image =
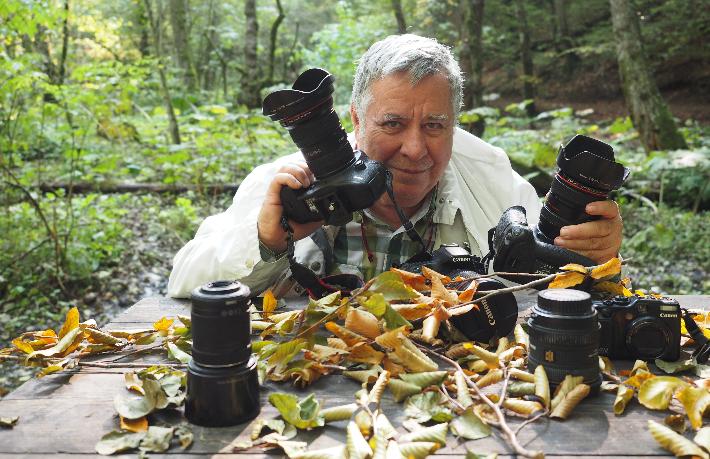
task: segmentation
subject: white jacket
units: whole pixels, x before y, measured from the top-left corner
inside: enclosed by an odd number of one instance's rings
[[[260,292],[288,276],[288,264],[285,256],[271,264],[261,259],[257,234],[257,218],[269,184],[279,167],[303,156],[299,152],[257,167],[244,180],[239,187],[232,204],[225,212],[208,217],[200,226],[193,240],[189,241],[175,256],[168,286],[168,295],[174,297],[187,297],[194,288],[207,282],[223,279],[236,279],[248,285],[254,293]],[[435,247],[448,242],[469,243],[474,254],[482,255],[488,252],[487,234],[489,229],[497,224],[503,212],[512,205],[525,206],[530,226],[537,223],[541,207],[541,203],[533,187],[511,168],[510,161],[502,149],[493,146],[457,127],[454,134],[452,157],[439,183],[438,200],[433,218],[438,225]],[[296,242],[295,258],[307,266],[326,266],[322,261],[323,254],[309,237]]]

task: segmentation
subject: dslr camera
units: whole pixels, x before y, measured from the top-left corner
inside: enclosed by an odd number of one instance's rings
[[[280,193],[285,216],[299,223],[314,222],[324,220],[326,225],[343,225],[352,220],[352,212],[370,207],[386,190],[386,183],[389,172],[382,163],[370,159],[361,151],[353,151],[346,134],[333,107],[333,76],[323,69],[313,68],[302,73],[296,80],[291,89],[278,90],[268,95],[263,102],[263,113],[287,129],[292,139],[301,151],[316,180],[309,187],[296,190],[283,186]]]
[[[680,335],[681,307],[677,301],[669,298],[633,297],[616,296],[612,299],[592,302],[597,312],[600,329],[599,354],[618,359],[656,359],[675,361],[680,357]]]
[[[585,213],[585,206],[592,202],[608,199],[610,192],[619,188],[629,176],[629,169],[615,161],[613,148],[604,142],[582,135],[577,135],[560,148],[557,159],[558,169],[541,211],[538,225],[532,228],[528,225],[525,210],[522,206],[514,206],[505,211],[496,227],[491,230],[490,250],[494,253],[493,262],[494,271],[502,272],[553,273],[561,266],[568,263],[575,263],[587,266],[595,265],[588,258],[552,244],[563,226],[579,224],[600,218]]]
[[[506,336],[514,329],[518,312],[517,302],[512,292],[492,297],[479,303],[480,307],[458,316],[453,316],[449,320],[467,339],[480,342],[488,342],[492,339]],[[486,274],[486,267],[480,258],[471,254],[467,249],[456,244],[443,244],[436,250],[431,253],[423,252],[411,258],[398,268],[410,272],[421,272],[421,267],[425,266],[437,272],[453,279],[459,276],[468,277]],[[477,292],[473,299],[479,298],[489,291],[506,287],[501,282],[488,278],[477,279],[478,285]],[[462,284],[453,286],[459,289],[466,288],[470,281],[466,281]]]

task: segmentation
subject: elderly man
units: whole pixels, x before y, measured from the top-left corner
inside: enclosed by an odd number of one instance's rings
[[[504,210],[513,205],[525,206],[531,225],[537,222],[541,206],[533,188],[513,170],[505,153],[457,127],[456,122],[462,99],[462,79],[460,69],[449,49],[430,39],[412,35],[396,35],[375,43],[361,58],[355,76],[351,101],[351,114],[355,130],[351,141],[372,159],[382,162],[393,174],[396,200],[431,250],[444,242],[470,246],[472,254],[481,256],[487,252],[487,230],[496,225]],[[175,297],[187,296],[195,286],[217,279],[239,279],[257,293],[271,287],[278,296],[301,291],[291,277],[286,253],[286,235],[279,222],[282,212],[279,190],[285,185],[294,189],[310,186],[314,179],[300,152],[258,167],[243,181],[228,211],[205,219],[194,238],[176,254],[167,293]],[[354,273],[368,279],[416,254],[420,249],[404,230],[390,198],[385,193],[371,208],[356,213],[353,221],[342,227],[324,226],[320,223],[298,224],[290,221],[296,241],[294,258],[318,274]],[[588,214],[601,216],[599,220],[563,228],[555,244],[576,251],[600,263],[616,255],[621,243],[621,220],[617,205],[612,200],[590,203],[586,209]]]

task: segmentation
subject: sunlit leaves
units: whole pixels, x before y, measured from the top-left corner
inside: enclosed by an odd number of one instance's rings
[[[118,452],[121,452],[137,448],[141,441],[145,436],[145,432],[113,431],[104,435],[95,447],[96,452],[102,455],[111,455]]]
[[[299,401],[298,397],[291,394],[283,393],[273,393],[269,395],[269,401],[279,412],[284,420],[295,427],[301,429],[305,429],[322,426],[324,423],[324,419],[320,412],[320,406],[315,398],[315,394],[311,394]]]
[[[627,405],[634,395],[634,391],[629,387],[621,383],[618,387],[616,397],[613,406],[614,413],[617,415],[621,415],[624,411]]]
[[[707,408],[710,403],[710,392],[703,388],[698,388],[691,386],[686,386],[676,394],[676,396],[683,406],[687,414],[693,429],[697,430],[701,428],[703,422],[702,417]]]
[[[454,418],[450,423],[450,427],[453,434],[470,440],[476,440],[491,435],[491,429],[489,425],[479,418],[479,417],[470,406],[460,415]]]
[[[648,428],[652,436],[662,447],[671,452],[678,457],[691,456],[707,459],[709,455],[696,444],[675,432],[670,428],[649,419],[648,424]]]
[[[555,408],[550,415],[553,418],[566,419],[571,413],[578,403],[582,401],[590,392],[590,386],[583,384],[578,384],[568,393],[564,397],[560,403]]]
[[[667,408],[675,391],[687,387],[689,384],[675,377],[659,376],[644,381],[639,390],[638,397],[640,403],[649,409],[660,410]]]

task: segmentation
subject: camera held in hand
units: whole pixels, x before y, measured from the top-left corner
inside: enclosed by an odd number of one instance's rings
[[[334,77],[323,69],[313,68],[302,73],[290,89],[279,90],[271,93],[263,100],[263,113],[286,128],[303,155],[316,180],[307,188],[295,190],[288,187],[282,187],[280,194],[285,216],[299,223],[314,222],[324,220],[327,225],[343,225],[352,220],[352,212],[370,207],[386,190],[386,182],[389,172],[382,163],[370,159],[361,151],[353,151],[333,106],[332,94]]]
[[[238,282],[226,281],[215,281],[197,288],[191,293],[192,347],[192,359],[188,366],[185,414],[190,423],[209,427],[232,426],[252,419],[260,413],[259,385],[257,374],[257,359],[251,350],[250,291],[248,287]]]
[[[458,316],[453,316],[449,320],[467,339],[480,342],[485,342],[508,335],[514,329],[518,312],[517,302],[512,292],[491,297],[479,303],[479,308]],[[442,244],[440,248],[431,253],[423,252],[411,258],[398,268],[411,272],[421,272],[422,265],[455,280],[457,276],[468,278],[486,274],[486,267],[479,257],[473,255],[467,250],[457,244]],[[473,299],[479,298],[487,292],[505,287],[501,282],[488,278],[477,279],[478,284],[477,292]],[[460,289],[466,288],[471,281],[466,281],[453,287]]]
[[[680,357],[680,334],[681,308],[676,300],[665,298],[641,297],[637,296],[629,297],[618,296],[610,300],[596,301],[593,304],[598,314],[598,319],[601,327],[600,334],[599,353],[615,359],[656,359],[675,361]]]
[[[608,199],[610,193],[620,187],[628,177],[630,170],[615,161],[613,148],[604,142],[582,135],[577,135],[559,150],[557,161],[558,169],[541,211],[538,225],[533,227],[528,226],[525,210],[522,206],[511,207],[505,211],[493,232],[490,250],[494,252],[493,265],[494,270],[500,272],[555,273],[560,266],[570,263],[591,266],[595,264],[591,259],[552,244],[563,226],[574,225],[600,218],[586,213],[585,209],[587,204]]]

